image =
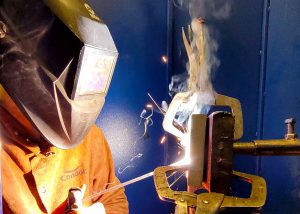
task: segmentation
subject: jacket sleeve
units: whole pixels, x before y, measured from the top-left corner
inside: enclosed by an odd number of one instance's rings
[[[118,179],[115,175],[113,160],[109,146],[102,132],[98,127],[94,126],[92,132],[97,136],[93,136],[93,141],[97,143],[97,145],[93,145],[91,152],[93,157],[92,160],[92,167],[94,177],[93,182],[93,193],[98,192],[102,190],[110,188],[120,183]],[[93,200],[93,202],[101,202],[104,206],[107,214],[128,214],[128,203],[125,194],[124,187],[116,190],[106,193]]]

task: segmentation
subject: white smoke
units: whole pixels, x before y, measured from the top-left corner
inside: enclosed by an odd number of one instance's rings
[[[185,0],[188,2],[189,8],[189,12],[192,19],[195,18],[202,17],[206,19],[215,18],[213,19],[222,20],[227,19],[230,17],[232,9],[232,1],[234,0]],[[180,1],[185,1],[183,0],[182,0]],[[184,5],[184,3],[181,4]]]
[[[205,62],[200,64],[200,68],[191,68],[191,62],[187,63],[187,69],[189,76],[191,75],[190,71],[191,69],[196,70],[200,69],[205,71],[199,71],[198,79],[200,78],[198,81],[202,87],[210,87],[211,83],[211,79],[212,73],[220,66],[220,62],[217,56],[218,46],[216,39],[216,34],[217,30],[213,28],[210,24],[213,20],[224,20],[228,19],[231,15],[232,11],[232,6],[233,0],[172,0],[175,7],[188,10],[192,21],[191,24],[193,29],[193,23],[197,19],[201,18],[209,24],[204,24],[203,28],[205,53]],[[189,90],[188,86],[190,81],[185,74],[181,74],[172,76],[169,87],[171,97],[174,93],[185,92]],[[195,32],[192,32],[188,37],[191,41],[191,47],[194,55],[198,55],[199,51],[196,44],[196,38],[197,36]]]
[[[171,83],[169,85],[169,95],[172,96],[177,93],[179,92],[183,92],[188,90],[187,85],[187,74],[185,73],[180,73],[182,74],[173,75],[171,78]]]
[[[175,117],[175,122],[183,127],[187,128],[191,114],[208,114],[211,105],[214,105],[215,101],[214,91],[211,80],[211,72],[220,65],[220,62],[216,56],[218,45],[209,32],[207,27],[203,24],[203,20],[197,19],[193,19],[190,27],[189,28],[189,35],[183,34],[183,37],[189,61],[187,63],[188,76],[183,74],[179,75],[174,75],[170,84],[170,92],[180,94],[181,98],[174,102],[180,103]]]
[[[218,31],[213,31],[212,24],[216,20],[223,20],[229,18],[231,14],[231,6],[232,0],[173,0],[174,6],[180,9],[188,9],[192,20],[190,26],[184,28],[182,36],[188,58],[187,67],[187,78],[183,81],[182,76],[177,75],[172,77],[170,87],[170,92],[177,93],[171,102],[170,106],[167,111],[164,119],[163,126],[166,131],[174,135],[181,140],[180,142],[181,146],[185,151],[185,155],[183,159],[175,164],[190,164],[190,144],[191,114],[208,114],[211,106],[215,104],[215,93],[211,79],[212,72],[220,66],[220,61],[217,56],[218,44],[213,33]],[[174,126],[173,120],[178,125]]]
[[[231,16],[232,10],[232,4],[233,0],[173,0],[173,5],[177,8],[184,10],[188,9],[191,19],[196,18],[202,17],[206,19],[214,18],[214,19],[218,20],[222,20],[227,19]]]

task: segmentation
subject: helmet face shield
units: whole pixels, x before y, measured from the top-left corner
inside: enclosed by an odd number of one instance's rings
[[[83,96],[103,93],[107,93],[114,68],[116,59],[115,55],[108,53],[102,50],[97,49],[87,46],[85,46],[82,51],[80,58],[80,65],[77,73],[75,78],[76,82],[73,88],[72,97],[75,99],[81,99]]]
[[[0,39],[0,44],[3,49],[0,76],[0,82],[16,103],[48,141],[55,146],[64,149],[72,148],[81,142],[97,118],[103,106],[115,66],[118,54],[110,34],[107,28],[84,1],[80,0],[45,1],[33,0],[22,1],[18,0],[4,0],[1,6],[1,19],[7,25],[8,31],[4,39]],[[21,20],[27,16],[31,18]]]

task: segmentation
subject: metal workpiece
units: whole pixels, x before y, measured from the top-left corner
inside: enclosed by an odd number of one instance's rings
[[[233,151],[232,147],[234,128],[234,120],[233,116],[229,113],[223,112],[213,112],[209,117],[208,149],[207,160],[207,182],[208,190],[212,192],[216,192],[226,194],[228,194],[230,191],[232,181],[233,159]]]
[[[191,163],[189,170],[188,182],[188,186],[192,186],[201,187],[203,178],[204,157],[205,153],[206,128],[206,124],[207,116],[202,114],[193,114],[191,117],[191,122],[190,143],[191,149],[190,153]]]
[[[259,155],[268,155],[272,156],[281,155],[300,155],[300,140],[298,139],[282,139],[280,140],[255,140],[251,142],[237,142],[233,144],[233,149],[235,154],[240,154]]]
[[[216,101],[215,100],[217,106],[227,106],[231,107],[232,111],[232,115],[233,115],[235,120],[234,127],[234,140],[239,140],[243,135],[243,117],[241,105],[239,100],[238,99],[223,95],[216,93],[215,97]]]

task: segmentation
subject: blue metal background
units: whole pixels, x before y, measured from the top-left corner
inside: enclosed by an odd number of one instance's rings
[[[159,103],[165,98],[167,93],[167,65],[161,61],[161,57],[167,54],[167,1],[157,0],[146,1],[136,0],[91,0],[90,3],[96,11],[108,26],[111,32],[119,52],[119,57],[112,81],[104,107],[97,122],[102,129],[110,145],[114,158],[116,169],[129,161],[136,152],[144,154],[141,158],[134,162],[134,168],[129,168],[121,174],[116,173],[120,180],[123,182],[154,170],[154,168],[164,163],[164,146],[159,143],[160,138],[163,133],[162,126],[162,116],[155,112],[153,118],[154,124],[149,129],[149,138],[143,142],[139,142],[135,147],[134,143],[143,133],[143,125],[139,126],[140,117],[139,116],[144,107],[150,101],[147,95],[148,91]],[[152,177],[127,187],[126,188],[126,194],[129,201],[130,213],[168,213],[170,204],[160,201],[155,191],[154,183]]]
[[[296,0],[270,0],[270,7],[268,41],[265,88],[265,99],[263,123],[263,137],[267,139],[270,138],[283,138],[286,130],[284,123],[285,118],[294,117],[299,121],[300,117],[300,30],[299,23],[300,25],[300,1]],[[267,203],[264,209],[264,213],[300,213],[300,161],[299,157],[262,157],[261,174],[266,179],[268,186],[268,198]],[[295,130],[300,134],[299,124]]]
[[[258,138],[282,138],[285,131],[283,122],[286,117],[292,116],[299,119],[300,95],[299,79],[300,75],[300,30],[299,26],[300,17],[299,12],[300,4],[299,0],[227,0],[232,3],[231,16],[225,20],[217,20],[212,17],[205,17],[208,26],[214,30],[219,46],[218,56],[221,61],[220,67],[214,72],[213,79],[215,89],[219,93],[238,98],[241,102],[244,112],[244,135],[242,142]],[[96,11],[108,25],[118,48],[120,55],[105,106],[97,122],[103,130],[111,146],[115,162],[117,168],[130,159],[134,152],[133,142],[143,133],[143,127],[139,126],[139,115],[148,101],[147,92],[151,93],[157,101],[170,100],[167,86],[172,75],[185,72],[185,67],[187,59],[181,36],[181,27],[187,27],[190,21],[187,5],[180,7],[174,6],[173,2],[178,0],[154,0],[150,1],[132,0],[89,0]],[[297,213],[299,206],[297,202],[300,196],[300,166],[298,158],[287,157],[270,157],[258,158],[242,156],[236,156],[235,161],[235,169],[245,172],[262,174],[268,182],[268,201],[263,213]],[[170,161],[170,157],[166,153],[172,146],[172,142],[163,146],[158,143],[163,131],[161,125],[162,115],[155,114],[153,118],[154,124],[149,130],[150,138],[139,144],[138,149],[144,155],[134,166],[118,176],[122,182],[153,170],[156,166],[163,165],[165,161]],[[155,193],[153,179],[149,179],[127,187],[126,192],[129,200],[131,213],[169,213],[170,208],[169,204],[160,201]],[[169,55],[169,65],[165,65],[161,60],[161,55]],[[271,6],[270,17],[268,11],[269,1]]]

